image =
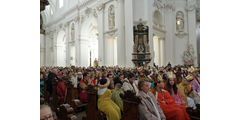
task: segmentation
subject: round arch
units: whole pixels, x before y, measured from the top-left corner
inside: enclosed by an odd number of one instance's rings
[[[88,66],[90,65],[92,66],[95,59],[98,59],[98,30],[97,19],[94,15],[90,15],[82,24],[82,27],[80,32],[81,34],[81,41],[84,41],[82,45],[81,52],[81,57],[83,54],[82,60],[81,58],[82,63],[80,63],[84,66]]]

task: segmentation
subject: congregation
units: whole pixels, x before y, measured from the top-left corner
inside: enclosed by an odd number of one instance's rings
[[[124,115],[124,105],[121,95],[128,91],[140,98],[140,102],[138,105],[139,120],[188,120],[192,119],[186,109],[196,110],[198,105],[200,105],[200,68],[189,65],[180,65],[172,66],[169,62],[166,66],[158,67],[160,66],[137,67],[133,68],[121,67],[116,66],[112,67],[100,66],[96,65],[93,67],[78,67],[74,66],[68,67],[40,67],[40,96],[44,96],[44,101],[51,101],[53,98],[53,92],[55,88],[52,87],[53,81],[56,81],[56,92],[59,99],[56,104],[59,105],[68,103],[68,84],[71,84],[73,88],[71,93],[73,98],[81,104],[89,103],[88,92],[88,86],[93,86],[97,87],[97,109],[103,113],[107,120],[121,120]],[[40,108],[41,112],[47,106],[52,109],[51,102],[45,102],[40,106],[46,106]],[[50,117],[40,113],[41,120]],[[58,115],[54,117],[51,112],[52,119],[57,119]]]

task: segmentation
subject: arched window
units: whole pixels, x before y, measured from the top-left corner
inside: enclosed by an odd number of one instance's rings
[[[62,8],[63,6],[63,0],[59,0],[59,8]]]

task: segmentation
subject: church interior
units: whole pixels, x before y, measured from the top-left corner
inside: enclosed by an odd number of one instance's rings
[[[200,0],[40,0],[40,120],[44,120],[48,119],[55,120],[200,120]]]

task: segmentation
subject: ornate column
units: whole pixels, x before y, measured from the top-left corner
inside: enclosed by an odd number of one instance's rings
[[[51,63],[52,66],[57,66],[57,36],[58,32],[57,34],[58,30],[56,27],[53,32],[53,45],[52,43],[53,47],[52,45],[53,51],[53,57]]]
[[[50,54],[49,46],[50,36],[50,32],[48,31],[46,31],[45,36],[45,45],[44,43],[45,49],[45,55],[44,53],[45,57],[44,55],[45,61],[45,66],[49,66],[49,52]]]
[[[45,64],[45,35],[44,34],[40,34],[40,66],[44,66]]]
[[[124,30],[125,32],[124,27],[124,20],[125,20],[123,16],[124,16],[124,11],[123,13],[124,8],[124,4],[123,0],[118,0],[116,1],[117,5],[114,7],[116,7],[115,12],[116,10],[115,14],[116,12],[115,18],[116,16],[115,23],[116,25],[118,30],[117,39],[117,65],[121,67],[125,66],[126,62],[125,61],[126,57],[125,59],[125,48],[124,50],[125,42],[124,37],[125,35]]]
[[[125,8],[124,7],[125,14],[124,12],[125,16],[125,48],[122,49],[125,49],[125,64],[126,62],[125,66],[128,67],[133,67],[134,65],[132,61],[132,55],[134,42],[133,44],[133,6],[132,8],[133,4],[133,1],[131,0],[125,0],[125,6],[124,4]]]
[[[66,34],[66,66],[69,66],[70,64],[70,50],[71,48],[69,43],[71,36],[70,38],[71,33],[70,30],[71,26],[70,28],[70,22],[66,22],[64,25],[64,30]]]
[[[99,48],[98,46],[99,55],[98,53],[99,64],[100,66],[105,65],[105,55],[104,53],[105,49],[103,32],[104,30],[104,9],[105,5],[104,4],[100,4],[97,8],[98,12],[97,11],[98,26],[98,44]]]
[[[189,35],[188,40],[188,44],[192,45],[193,46],[194,54],[194,65],[197,65],[197,42],[196,27],[196,9],[197,5],[196,4],[196,0],[187,0],[186,6],[185,9],[187,11],[188,27],[188,31]]]
[[[174,26],[175,20],[174,22],[175,17],[174,12],[175,10],[174,3],[170,1],[169,1],[165,3],[164,7],[165,17],[164,16],[165,20],[166,31],[166,41],[164,42],[164,46],[167,46],[164,52],[164,56],[165,55],[163,62],[164,61],[163,65],[167,65],[168,62],[175,63],[174,58],[175,53],[174,42],[174,35],[175,29],[174,31]]]
[[[53,51],[53,39],[54,41],[53,37],[54,39],[53,32],[54,31],[48,31],[47,29],[45,39],[45,66],[52,66],[53,53],[52,55]]]
[[[75,41],[75,51],[76,49],[75,54],[75,65],[78,66],[80,65],[80,55],[81,57],[80,52],[79,42],[80,40],[80,17],[76,17],[75,22],[76,23],[75,26],[75,38],[76,36]]]

